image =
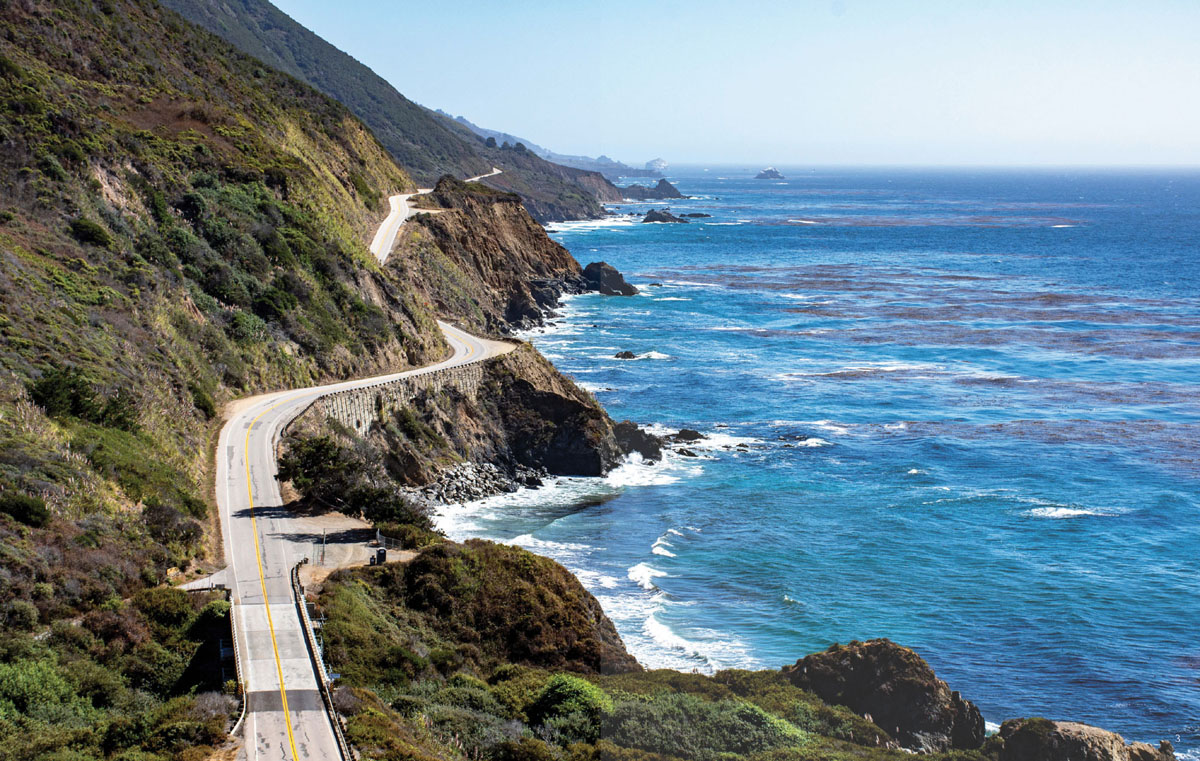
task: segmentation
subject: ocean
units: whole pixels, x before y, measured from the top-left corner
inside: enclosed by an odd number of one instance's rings
[[[615,420],[630,418],[661,434],[694,427],[708,437],[656,465],[631,461],[605,479],[559,479],[546,487],[448,509],[439,523],[453,538],[484,537],[518,544],[564,563],[599,599],[631,650],[646,666],[710,672],[721,668],[776,668],[836,642],[886,637],[917,650],[950,685],[979,706],[989,723],[1029,715],[1082,721],[1120,732],[1129,740],[1172,740],[1184,759],[1200,757],[1200,173],[1179,171],[815,169],[782,167],[786,181],[754,181],[751,167],[684,167],[669,176],[689,200],[615,205],[606,221],[553,225],[549,231],[582,262],[607,260],[642,290],[637,297],[576,296],[568,299],[552,325],[525,337],[604,404]],[[709,213],[686,224],[639,224],[641,213],[668,205],[674,213]]]

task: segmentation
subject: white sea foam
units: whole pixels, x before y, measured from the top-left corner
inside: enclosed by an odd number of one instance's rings
[[[620,580],[615,577],[596,571],[582,568],[570,567],[568,570],[579,579],[586,588],[615,589],[620,585]]]
[[[659,544],[657,543],[652,546],[651,550],[652,554],[672,558],[677,557],[677,555],[665,547],[670,545]]]
[[[676,529],[672,528],[667,530],[666,534],[674,535],[675,536],[684,537],[686,534]]]
[[[993,722],[985,720],[985,732],[988,736],[999,732],[1000,726],[998,723]]]
[[[797,443],[796,446],[803,447],[816,447],[831,446],[832,443],[824,439],[816,437],[811,437]]]
[[[657,587],[653,579],[669,576],[666,572],[655,568],[643,562],[635,565],[628,569],[628,578],[644,590],[649,591],[655,591]]]
[[[643,630],[654,642],[665,648],[681,651],[690,656],[698,658],[707,662],[707,660],[699,650],[696,644],[676,634],[670,627],[658,620],[658,618],[652,613],[645,621]]]
[[[1107,516],[1111,514],[1083,508],[1061,507],[1039,507],[1028,511],[1029,514],[1038,517],[1057,519],[1072,518],[1090,516]]]
[[[916,468],[912,468],[907,471],[907,475],[917,475],[926,473],[926,471]]]
[[[610,216],[595,220],[586,220],[555,222],[546,225],[546,230],[551,233],[578,232],[587,232],[602,229],[620,228],[633,225],[638,220],[634,217],[626,216]]]
[[[815,220],[803,219],[789,219],[788,222],[793,223],[811,225],[816,225],[820,223]]]

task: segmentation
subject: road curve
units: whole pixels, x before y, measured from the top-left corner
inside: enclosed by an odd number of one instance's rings
[[[413,196],[430,193],[433,189],[420,189],[414,193],[395,195],[389,197],[389,214],[377,231],[370,245],[370,249],[380,263],[385,262],[394,245],[396,237],[400,228],[406,220],[419,211],[411,207],[409,201]],[[476,182],[502,173],[501,169],[494,167],[490,173],[470,178],[465,182]]]
[[[234,402],[226,411],[227,420],[219,436],[216,467],[217,496],[227,567],[223,574],[231,591],[237,636],[236,645],[247,699],[243,755],[249,759],[337,759],[341,755],[318,689],[318,675],[310,660],[290,581],[290,569],[311,552],[312,538],[284,508],[276,476],[275,447],[285,426],[318,397],[334,392],[360,388],[481,361],[513,350],[512,344],[474,337],[446,323],[438,321],[453,354],[437,364],[408,371],[302,389],[270,393]],[[402,223],[410,214],[406,196],[391,197],[392,211],[375,238],[387,247],[371,248],[383,262]]]

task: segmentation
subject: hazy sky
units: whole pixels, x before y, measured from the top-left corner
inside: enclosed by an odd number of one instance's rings
[[[637,164],[659,155],[672,162],[727,162],[768,164],[1200,164],[1200,1],[1003,0],[821,0],[786,2],[559,0],[552,2],[275,0],[280,9],[369,66],[414,101],[519,135],[559,152],[609,156]]]

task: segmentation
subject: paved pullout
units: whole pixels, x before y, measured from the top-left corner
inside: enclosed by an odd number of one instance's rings
[[[227,567],[223,573],[232,595],[238,655],[246,691],[245,746],[243,752],[248,759],[337,759],[341,755],[318,689],[318,677],[308,653],[290,581],[290,569],[311,552],[313,538],[300,518],[284,510],[278,482],[275,449],[283,428],[319,396],[477,362],[513,350],[512,344],[477,338],[439,320],[439,324],[453,352],[450,357],[434,365],[398,373],[301,389],[266,394],[231,403],[218,442],[216,483]],[[401,224],[413,212],[407,207],[410,194],[390,197],[391,212],[376,235],[371,249],[381,261],[386,260]]]

